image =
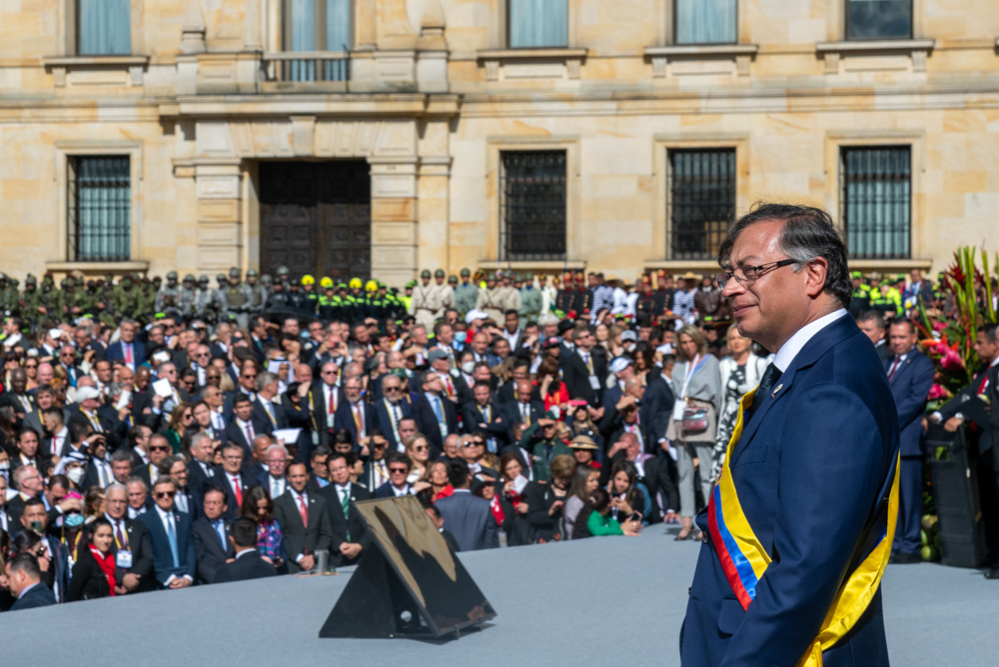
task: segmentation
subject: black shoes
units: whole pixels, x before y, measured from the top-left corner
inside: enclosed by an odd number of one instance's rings
[[[919,553],[916,553],[899,551],[892,555],[889,560],[889,563],[898,564],[913,564],[922,562],[922,559]]]
[[[992,568],[985,573],[984,576],[987,579],[999,579],[999,568]]]

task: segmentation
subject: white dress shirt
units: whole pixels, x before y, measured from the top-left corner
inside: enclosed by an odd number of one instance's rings
[[[165,511],[157,505],[154,505],[155,509],[159,516],[165,530],[169,532],[171,525],[178,542],[178,561],[181,556],[179,545],[179,534],[173,513]],[[166,588],[177,578],[176,575],[172,575],[163,583]],[[184,574],[183,578],[193,581],[190,575]]]
[[[773,363],[782,373],[786,371],[796,356],[811,339],[823,329],[848,314],[846,309],[842,308],[818,319],[802,327],[785,342],[776,353]]]

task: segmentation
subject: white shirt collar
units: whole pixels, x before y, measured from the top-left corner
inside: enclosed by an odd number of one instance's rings
[[[846,309],[842,308],[834,312],[826,315],[806,325],[800,329],[788,339],[775,355],[773,363],[783,374],[797,355],[810,340],[823,329],[849,313]]]
[[[238,551],[235,556],[236,559],[243,556],[251,553],[256,552],[256,549],[251,547]]]
[[[168,519],[171,520],[173,519],[173,512],[164,511],[159,505],[153,504],[162,519],[164,520],[164,524]]]

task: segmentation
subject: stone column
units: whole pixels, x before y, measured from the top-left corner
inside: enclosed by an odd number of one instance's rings
[[[242,201],[241,167],[239,158],[198,160],[194,166],[197,201],[197,273],[205,273],[214,280],[214,275],[220,272],[227,273],[230,267],[241,267],[243,235],[241,225]]]
[[[417,249],[417,157],[369,157],[371,169],[371,213],[372,227],[371,264],[373,277],[381,280],[391,287],[401,287],[415,276],[418,264]]]

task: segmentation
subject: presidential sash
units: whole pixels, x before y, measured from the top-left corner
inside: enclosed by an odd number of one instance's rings
[[[743,396],[733,433],[728,445],[721,474],[713,489],[708,508],[709,532],[727,580],[744,610],[748,609],[756,594],[756,587],[772,560],[754,533],[741,507],[730,470],[731,457],[743,431],[745,410],[752,404],[756,389]],[[879,531],[884,531],[876,546],[843,581],[821,626],[819,633],[798,663],[798,667],[822,667],[822,651],[829,649],[848,633],[864,613],[877,590],[889,558],[898,515],[899,468],[897,458],[893,472],[889,473],[893,480],[886,503],[881,501],[860,543],[865,544]]]

